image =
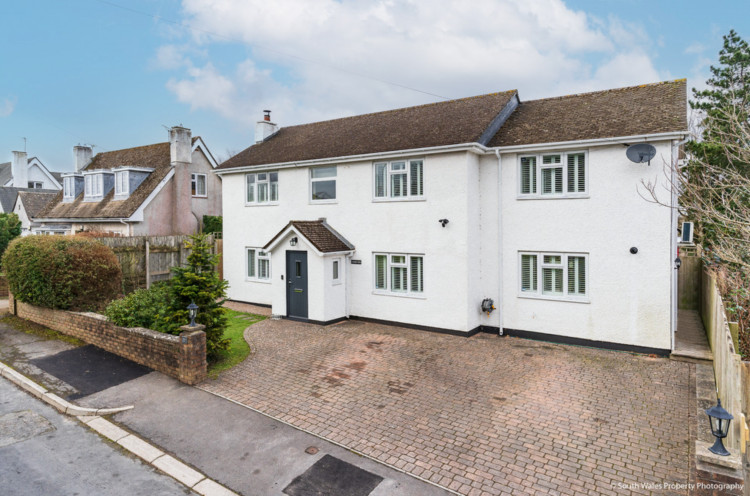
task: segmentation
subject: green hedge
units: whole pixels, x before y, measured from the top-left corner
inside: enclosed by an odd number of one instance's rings
[[[203,233],[209,234],[218,233],[222,233],[223,225],[223,220],[222,216],[217,216],[203,215]]]
[[[119,263],[112,249],[92,240],[62,236],[48,236],[36,235],[16,239],[10,244],[3,257],[2,262],[10,290],[19,301],[50,308],[79,311],[99,311],[120,294],[122,277]]]

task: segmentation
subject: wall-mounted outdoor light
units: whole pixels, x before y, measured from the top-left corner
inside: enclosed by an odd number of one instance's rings
[[[193,302],[195,301],[191,301],[187,308],[189,314],[190,320],[190,327],[194,327],[196,326],[195,319],[197,315],[199,307]]]
[[[296,246],[298,242],[298,238],[295,236],[290,239],[290,245],[294,247],[295,246]]]
[[[680,269],[682,263],[680,258],[678,256],[674,261],[675,267],[676,269]]]
[[[638,248],[636,247],[631,247],[629,251],[630,251],[631,254],[637,254],[638,252]]]
[[[443,228],[449,223],[449,220],[446,218],[442,219],[439,219],[439,224],[440,222]]]
[[[730,452],[724,447],[722,440],[727,437],[730,423],[733,418],[733,416],[721,406],[720,398],[717,401],[717,405],[704,411],[709,417],[712,435],[714,435],[716,439],[714,445],[707,449],[715,454],[722,456],[729,456]]]

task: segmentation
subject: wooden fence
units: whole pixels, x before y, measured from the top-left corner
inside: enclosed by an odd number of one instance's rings
[[[698,310],[700,303],[700,296],[702,269],[702,261],[700,257],[696,256],[681,256],[681,266],[678,272],[678,308],[681,310]]]
[[[748,389],[748,382],[747,363],[743,363],[737,349],[727,321],[725,310],[717,284],[716,275],[705,269],[702,271],[701,285],[700,312],[714,358],[713,365],[719,397],[723,407],[733,415],[735,420],[730,424],[730,431],[725,443],[727,447],[745,453],[746,443],[742,440],[747,434],[747,430],[744,413],[748,412],[747,407],[748,397],[744,394]]]
[[[154,282],[171,278],[171,268],[186,264],[190,250],[185,248],[185,241],[189,240],[189,236],[185,235],[169,236],[108,237],[93,238],[113,249],[121,264],[123,276],[123,292],[128,293],[140,288],[148,288]],[[209,236],[209,242],[214,244],[213,236]]]

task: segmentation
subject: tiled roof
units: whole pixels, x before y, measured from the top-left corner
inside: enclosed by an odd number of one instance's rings
[[[12,212],[16,202],[19,192],[29,192],[46,193],[51,195],[54,197],[57,192],[56,190],[37,189],[25,188],[18,188],[9,186],[7,187],[0,187],[0,205],[2,208],[3,212]]]
[[[11,162],[0,163],[0,186],[5,184],[12,179],[12,166]]]
[[[687,104],[686,83],[685,79],[616,89],[522,102],[491,141],[488,146],[505,146],[573,141],[588,139],[683,131],[687,131]]]
[[[22,203],[27,216],[30,218],[36,217],[37,213],[43,209],[56,195],[58,191],[46,192],[41,192],[37,191],[20,191],[18,194],[18,198]]]
[[[330,226],[324,220],[320,219],[315,221],[291,221],[272,238],[263,248],[266,249],[274,243],[289,227],[293,227],[298,233],[304,237],[321,253],[330,253],[354,250],[354,246]]]
[[[73,202],[66,203],[62,202],[63,191],[59,192],[51,203],[38,214],[38,219],[115,218],[129,218],[154,190],[171,169],[171,159],[169,142],[155,144],[101,153],[95,155],[85,170],[111,169],[117,167],[126,165],[153,168],[153,172],[124,200],[114,200],[114,190],[111,190],[100,202],[83,202],[83,194],[79,195]]]
[[[515,96],[517,91],[503,92],[375,113],[282,128],[264,141],[248,148],[221,164],[219,169],[274,163],[283,163],[337,157],[478,142],[484,133]]]

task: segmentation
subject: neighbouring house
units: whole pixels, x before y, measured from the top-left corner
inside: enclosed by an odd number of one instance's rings
[[[45,191],[27,190],[18,192],[12,212],[18,215],[22,227],[21,236],[25,236],[33,233],[33,229],[39,232],[40,224],[32,219],[57,196],[57,191]],[[63,229],[57,230],[48,227],[44,234],[67,234]]]
[[[268,114],[256,126],[256,143],[219,166],[223,190],[225,275],[230,299],[272,306],[273,315],[322,323],[360,317],[467,336],[481,330],[574,343],[658,353],[671,351],[676,323],[676,210],[645,201],[639,193],[643,181],[656,181],[674,206],[677,200],[669,187],[681,142],[687,135],[686,81],[682,80],[523,102],[516,90],[278,129]],[[649,163],[634,163],[626,157],[627,144],[650,143],[658,153]]]
[[[115,233],[125,236],[191,234],[201,229],[203,215],[221,215],[221,179],[212,172],[218,165],[201,137],[192,137],[190,129],[182,127],[171,127],[168,142],[94,154],[90,146],[74,146],[75,172],[63,173],[63,191],[59,192],[51,202],[32,218],[39,226],[32,228],[33,232],[63,231],[72,234],[83,231]]]
[[[27,158],[27,152],[14,151],[12,161],[0,164],[0,187],[10,187],[22,189],[39,189],[57,191],[62,189],[61,172],[51,172],[37,157]]]

